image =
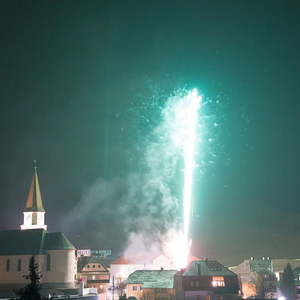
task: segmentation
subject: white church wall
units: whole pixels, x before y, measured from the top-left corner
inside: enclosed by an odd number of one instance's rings
[[[47,255],[35,255],[35,260],[38,265],[42,276],[41,281],[42,284],[48,284],[59,283],[63,285],[74,286],[75,284],[75,276],[77,272],[77,265],[76,261],[75,250],[52,250],[54,251],[49,251],[51,264],[50,265],[50,269],[51,270],[47,271]],[[32,255],[14,255],[12,256],[0,256],[0,284],[25,284],[29,282],[23,276],[29,274],[29,262]],[[18,268],[20,259],[21,265],[21,269]],[[7,262],[9,259],[9,268],[7,268]]]
[[[75,250],[52,250],[47,252],[50,254],[50,269],[51,270],[47,271],[47,255],[45,255],[44,262],[44,274],[43,283],[62,283],[75,284],[75,277],[77,273],[77,265],[75,253]]]
[[[17,284],[25,284],[29,281],[23,276],[28,274],[29,263],[31,256],[32,255],[11,255],[9,256],[0,256],[0,284],[6,284],[10,283]],[[36,255],[36,261],[39,265],[41,270],[42,265],[41,263],[44,259],[44,255]],[[21,269],[18,269],[19,259],[21,264]],[[7,270],[7,262],[9,259],[9,267]]]

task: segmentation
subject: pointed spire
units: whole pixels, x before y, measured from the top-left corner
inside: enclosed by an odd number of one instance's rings
[[[26,203],[26,206],[24,211],[31,212],[43,212],[45,211],[43,206],[41,194],[40,190],[38,177],[37,170],[36,160],[34,160],[34,173],[32,181],[28,195]]]

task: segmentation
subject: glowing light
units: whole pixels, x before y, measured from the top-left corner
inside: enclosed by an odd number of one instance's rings
[[[184,145],[184,176],[183,199],[183,203],[184,227],[183,231],[187,247],[189,248],[190,244],[190,237],[189,233],[190,227],[192,192],[193,176],[193,171],[195,167],[195,149],[197,138],[198,112],[201,103],[202,97],[198,93],[196,89],[194,89],[185,97],[186,109],[185,123],[186,131],[186,137]],[[186,257],[185,265],[187,264],[188,254],[187,252]]]
[[[167,106],[164,113],[164,117],[170,137],[172,147],[179,150],[184,162],[184,179],[182,199],[183,213],[183,230],[178,232],[177,232],[175,240],[170,239],[170,245],[173,250],[171,251],[172,257],[175,261],[175,265],[178,269],[186,267],[188,260],[189,252],[191,244],[190,233],[190,226],[192,199],[193,171],[196,165],[195,160],[197,139],[198,115],[201,104],[202,98],[198,93],[197,89],[193,89],[182,97],[177,97],[171,98],[171,102]]]

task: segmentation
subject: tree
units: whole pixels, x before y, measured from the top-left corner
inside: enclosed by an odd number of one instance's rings
[[[276,291],[276,282],[277,280],[275,274],[272,274],[274,273],[263,271],[265,272],[258,272],[256,276],[255,284],[256,288],[256,295],[263,298],[267,296],[269,294],[275,293]]]
[[[282,275],[280,283],[280,289],[284,297],[288,300],[295,300],[296,298],[296,289],[295,285],[294,274],[290,264],[287,264]]]
[[[19,295],[19,299],[22,300],[41,300],[42,298],[40,294],[40,287],[41,289],[40,283],[41,275],[38,269],[38,265],[35,261],[35,257],[33,255],[30,259],[29,266],[29,274],[23,276],[28,280],[30,280],[30,283],[24,287],[20,289],[17,293]]]

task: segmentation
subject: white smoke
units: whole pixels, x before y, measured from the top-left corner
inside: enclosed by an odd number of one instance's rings
[[[180,250],[182,238],[179,227],[182,221],[181,216],[181,203],[180,199],[182,187],[182,163],[181,156],[184,137],[180,131],[180,126],[183,116],[178,114],[178,105],[183,105],[180,96],[170,98],[162,111],[161,122],[147,138],[146,146],[138,160],[143,161],[143,167],[142,171],[131,174],[124,178],[116,178],[112,180],[99,179],[84,192],[81,202],[71,211],[67,214],[65,223],[69,230],[80,227],[88,230],[90,239],[86,243],[93,243],[93,239],[97,239],[102,242],[104,248],[112,248],[125,247],[123,255],[131,261],[147,263],[160,255],[164,255],[172,266],[176,257],[173,250]]]

